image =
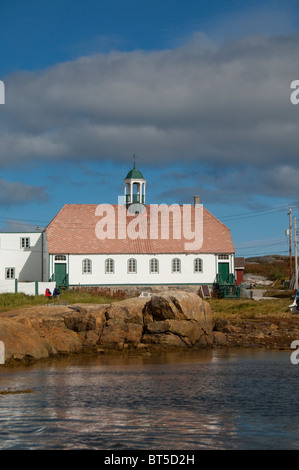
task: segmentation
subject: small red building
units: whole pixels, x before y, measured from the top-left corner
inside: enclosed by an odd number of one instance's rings
[[[238,285],[240,285],[243,281],[244,272],[245,266],[245,258],[243,257],[235,257],[235,276],[237,284]]]

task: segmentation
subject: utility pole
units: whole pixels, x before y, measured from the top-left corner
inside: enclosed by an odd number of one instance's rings
[[[292,211],[291,207],[288,214],[289,216],[289,269],[290,283],[291,281],[293,272],[292,274]]]
[[[298,287],[298,268],[297,251],[297,225],[296,218],[294,218],[294,237],[295,255],[295,285],[294,287],[297,291]]]

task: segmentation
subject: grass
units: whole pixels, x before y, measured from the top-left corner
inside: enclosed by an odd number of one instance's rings
[[[0,311],[4,311],[12,309],[32,306],[37,305],[44,305],[47,303],[47,299],[43,296],[31,296],[20,293],[12,294],[14,293],[4,293],[0,295]]]
[[[277,288],[279,289],[273,288],[267,288],[264,294],[265,297],[272,297],[284,299],[291,299],[292,295],[293,295],[291,290],[290,289],[282,288]]]
[[[281,318],[290,318],[292,315],[288,307],[292,302],[291,298],[286,299],[264,300],[258,300],[260,301],[245,299],[219,299],[213,298],[206,301],[210,304],[212,310],[213,316],[219,318],[223,318],[230,319],[228,318],[252,319],[276,317]]]
[[[108,289],[94,288],[96,289],[91,289],[81,290],[77,289],[63,292],[59,300],[50,299],[42,295],[31,296],[20,293],[8,293],[0,294],[0,312],[8,311],[14,309],[30,307],[42,305],[48,305],[48,304],[61,302],[62,304],[91,303],[97,304],[110,303],[115,301],[125,299],[125,295],[122,291],[114,292]]]
[[[291,291],[283,286],[281,282],[282,279],[288,279],[289,273],[289,258],[285,256],[275,256],[271,257],[265,257],[249,258],[246,262],[244,274],[253,274],[262,276],[274,282],[271,287],[257,286],[255,288],[265,290],[264,297],[275,297],[275,300],[264,299],[259,301],[247,299],[219,299],[213,298],[208,301],[211,306],[214,317],[225,318],[243,318],[245,319],[256,318],[254,319],[271,317],[286,318],[295,317],[290,312],[289,306],[293,301]]]
[[[263,300],[257,301],[249,299],[216,299],[218,298],[205,299],[210,305],[214,317],[226,319],[236,317],[241,319],[273,317],[283,318],[292,316],[288,307],[292,303],[292,299],[289,295],[284,298],[278,298],[274,300]],[[82,303],[97,304],[110,303],[125,299],[125,293],[121,291],[114,292],[113,290],[100,288],[93,288],[91,289],[76,289],[69,291],[64,291],[59,300],[62,303],[70,304]],[[50,300],[43,295],[37,296],[31,296],[20,293],[14,294],[0,294],[0,312],[8,311],[14,309],[23,308],[54,303],[59,301]]]

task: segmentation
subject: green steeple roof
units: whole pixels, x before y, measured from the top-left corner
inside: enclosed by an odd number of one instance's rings
[[[142,174],[136,167],[135,160],[134,162],[134,166],[132,170],[130,170],[125,179],[144,179],[143,175]]]

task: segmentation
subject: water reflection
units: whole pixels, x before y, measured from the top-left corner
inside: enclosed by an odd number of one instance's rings
[[[245,449],[298,448],[298,417],[297,404],[299,396],[298,368],[290,363],[289,354],[280,352],[244,351],[214,351],[210,350],[183,354],[166,354],[159,356],[114,357],[102,356],[97,359],[55,361],[32,367],[11,369],[5,368],[0,369],[0,390],[32,388],[34,394],[0,396],[0,449],[159,449]]]

